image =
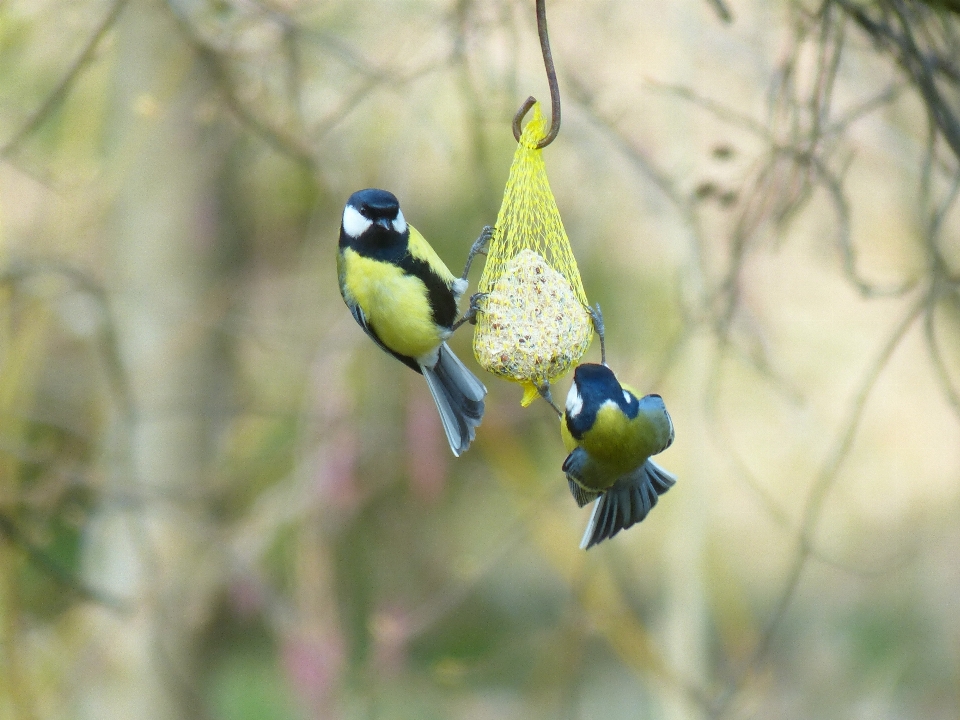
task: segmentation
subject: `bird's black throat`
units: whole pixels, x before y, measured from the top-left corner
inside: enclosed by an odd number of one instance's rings
[[[341,229],[339,245],[342,250],[348,247],[361,256],[397,266],[405,273],[421,280],[426,287],[428,300],[434,322],[441,327],[451,328],[457,317],[458,308],[450,286],[438,275],[432,269],[426,261],[415,257],[409,251],[409,228],[402,234],[374,223],[357,238],[349,236]]]

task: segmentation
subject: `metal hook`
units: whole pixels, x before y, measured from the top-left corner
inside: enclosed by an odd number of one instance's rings
[[[546,136],[537,143],[536,149],[541,149],[553,142],[559,131],[561,119],[561,107],[558,83],[549,42],[546,19],[545,0],[536,0],[536,8],[538,33],[551,96],[551,124],[550,129]],[[526,114],[537,101],[533,96],[527,98],[514,117],[512,127],[515,138],[519,142],[521,135],[521,121]]]

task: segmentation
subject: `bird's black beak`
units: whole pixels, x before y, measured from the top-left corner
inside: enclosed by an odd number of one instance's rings
[[[392,229],[392,222],[389,218],[381,217],[374,220],[374,223],[380,225],[388,231]]]

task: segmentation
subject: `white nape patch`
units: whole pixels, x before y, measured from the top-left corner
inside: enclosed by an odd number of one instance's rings
[[[405,233],[407,229],[407,224],[401,210],[398,210],[397,216],[392,222],[393,229],[398,233],[401,234]]]
[[[565,407],[567,416],[572,417],[578,416],[583,407],[583,400],[579,393],[576,383],[573,383],[570,388],[566,401]]]
[[[456,299],[459,299],[468,288],[468,282],[461,278],[456,278],[452,284],[451,289]]]
[[[349,236],[353,238],[357,238],[365,232],[372,224],[371,220],[363,216],[357,209],[352,206],[346,206],[343,214],[342,225],[344,232]]]
[[[607,399],[602,403],[598,409],[598,412],[606,407],[610,407],[617,411],[622,413],[622,412],[619,406],[615,401],[611,399]]]
[[[629,393],[625,390],[624,389],[623,394],[625,402],[629,405],[631,402],[631,397]]]

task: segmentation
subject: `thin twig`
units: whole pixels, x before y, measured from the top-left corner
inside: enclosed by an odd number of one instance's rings
[[[281,153],[289,157],[306,168],[312,175],[316,175],[316,160],[313,150],[303,139],[272,125],[260,117],[238,97],[230,70],[219,49],[214,47],[197,33],[184,13],[172,0],[166,0],[166,6],[170,11],[183,35],[210,69],[217,84],[223,92],[224,101],[237,118]]]
[[[920,295],[894,329],[867,370],[858,390],[850,404],[847,416],[809,491],[802,516],[797,541],[797,550],[778,599],[748,661],[721,696],[710,714],[711,719],[722,717],[753,671],[763,660],[769,651],[771,643],[785,616],[813,550],[813,539],[827,495],[835,482],[841,467],[851,449],[862,419],[866,403],[882,372],[887,366],[891,357],[916,319],[922,314],[929,301],[929,292]]]
[[[931,304],[926,310],[924,328],[927,345],[938,381],[954,414],[960,419],[960,392],[954,385],[946,366],[936,337],[935,318],[935,305]]]
[[[94,58],[100,42],[116,21],[129,0],[116,0],[70,67],[58,83],[41,104],[21,127],[0,148],[0,159],[5,158],[16,150],[25,139],[34,133],[63,101],[81,72]]]
[[[22,551],[32,564],[63,587],[75,593],[82,598],[121,613],[127,613],[132,609],[127,602],[109,595],[88,585],[79,577],[62,566],[44,550],[34,544],[20,528],[16,521],[6,513],[0,512],[0,534],[12,545]]]
[[[728,24],[733,22],[733,15],[724,1],[725,0],[707,0],[714,9],[719,19]]]

